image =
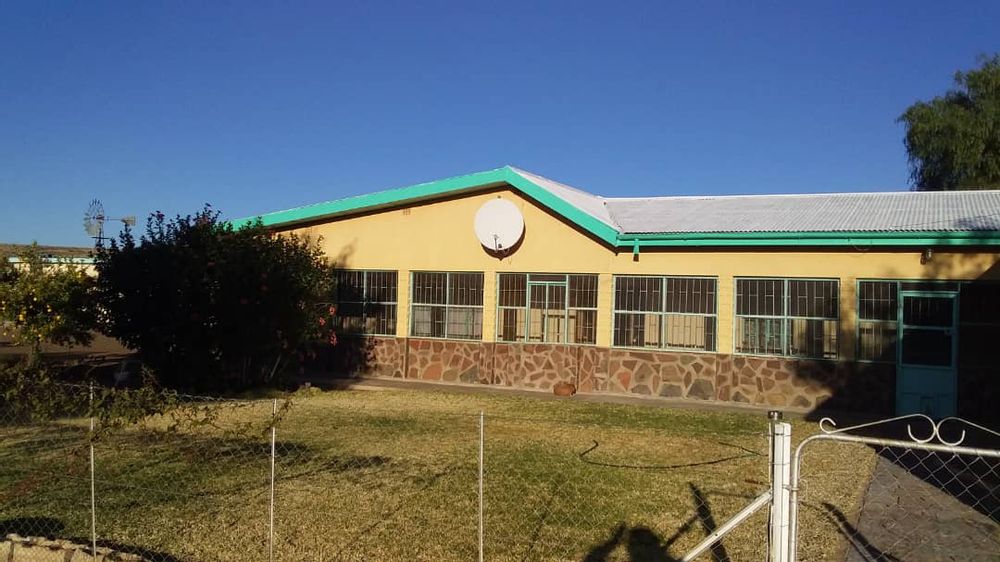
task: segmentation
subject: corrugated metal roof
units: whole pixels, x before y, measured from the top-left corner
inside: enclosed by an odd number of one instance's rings
[[[962,191],[958,192],[910,192],[691,197],[627,198],[608,198],[605,203],[622,233],[835,232],[1000,231],[1000,191]]]

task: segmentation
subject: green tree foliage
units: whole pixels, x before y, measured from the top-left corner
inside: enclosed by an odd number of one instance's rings
[[[0,323],[4,334],[12,339],[13,344],[27,346],[32,350],[29,362],[35,362],[40,356],[42,343],[47,342],[62,345],[87,345],[92,339],[92,331],[95,326],[95,312],[92,300],[94,281],[83,267],[67,259],[47,260],[34,245],[19,252],[17,263],[12,263],[5,258],[0,266]]]
[[[98,293],[104,332],[139,352],[141,359],[152,369],[161,384],[174,388],[198,391],[231,391],[269,383],[307,358],[313,344],[331,337],[330,309],[319,305],[328,299],[331,277],[321,252],[314,244],[291,235],[274,235],[258,224],[236,230],[218,219],[218,214],[209,207],[194,215],[167,220],[160,212],[149,217],[145,234],[137,240],[128,228],[109,247],[98,249]]]
[[[1000,189],[1000,53],[990,58],[984,58],[980,69],[955,74],[955,89],[926,102],[920,101],[909,107],[898,119],[907,127],[904,142],[909,156],[912,183],[921,190]]]

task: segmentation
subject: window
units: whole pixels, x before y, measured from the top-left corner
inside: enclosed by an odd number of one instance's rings
[[[898,283],[882,281],[858,281],[858,359],[864,361],[888,362],[892,363],[896,362],[898,319]]]
[[[596,343],[597,295],[598,277],[593,275],[501,273],[498,277],[497,341],[591,344]]]
[[[717,302],[717,280],[713,278],[684,277],[615,276],[614,333],[613,342],[615,346],[716,351]]]
[[[812,358],[837,358],[839,304],[839,280],[765,279],[739,278],[736,282],[735,349],[737,353],[775,355]]]
[[[340,332],[349,334],[358,333],[377,335],[396,335],[397,294],[397,271],[387,271],[339,270],[334,273],[334,301],[336,305],[335,321]]]
[[[476,340],[482,338],[483,273],[414,272],[412,276],[411,335],[418,337],[427,337]]]

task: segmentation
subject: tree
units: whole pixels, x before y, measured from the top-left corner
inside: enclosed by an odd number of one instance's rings
[[[991,57],[984,57],[980,69],[955,74],[955,88],[927,102],[921,101],[910,106],[898,119],[906,128],[904,143],[909,156],[912,183],[920,190],[1000,189],[1000,53]]]
[[[30,347],[29,363],[35,363],[41,357],[41,344],[45,342],[61,345],[86,345],[92,340],[95,323],[95,312],[92,300],[94,281],[81,266],[69,260],[45,260],[36,244],[19,251],[17,263],[12,263],[5,258],[0,266],[0,320],[4,334],[12,338],[15,345],[21,345]]]
[[[155,213],[148,218],[145,234],[137,241],[128,227],[109,247],[97,250],[98,300],[102,309],[103,331],[138,352],[144,363],[153,370],[161,384],[176,388],[201,391],[230,391],[273,382],[282,372],[304,360],[315,342],[331,337],[330,311],[319,304],[328,300],[331,276],[320,249],[308,241],[291,235],[275,235],[258,223],[237,230],[218,219],[218,213],[207,206],[198,214],[166,220],[162,213]]]

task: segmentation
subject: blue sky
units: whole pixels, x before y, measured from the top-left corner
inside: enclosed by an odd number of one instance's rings
[[[208,202],[233,218],[512,164],[603,195],[704,194],[882,190],[907,188],[908,170],[896,117],[911,103],[944,92],[955,70],[974,67],[977,55],[1000,50],[1000,3],[993,2],[538,2],[130,2],[48,2],[9,0],[0,3],[0,241],[88,245],[80,220],[88,201],[99,196],[110,214],[190,213]]]

